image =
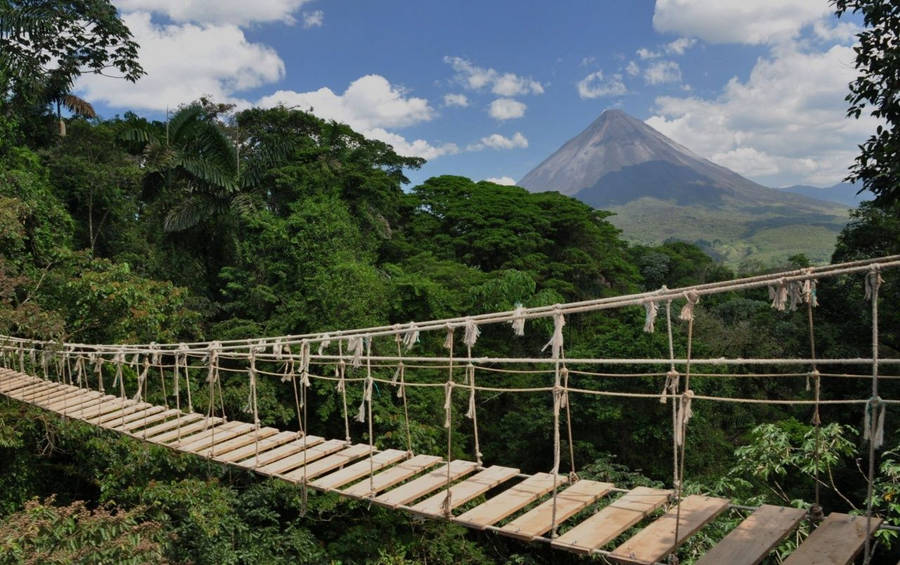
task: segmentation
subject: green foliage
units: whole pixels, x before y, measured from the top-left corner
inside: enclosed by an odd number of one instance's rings
[[[860,147],[860,152],[851,168],[851,173],[847,180],[852,182],[861,181],[863,188],[873,192],[880,203],[889,205],[900,200],[900,169],[896,157],[897,145],[900,138],[900,101],[895,94],[900,86],[900,7],[896,2],[880,0],[833,0],[838,18],[848,13],[861,14],[865,27],[857,36],[859,44],[855,49],[855,66],[858,72],[856,79],[849,84],[850,92],[846,98],[849,105],[847,116],[859,119],[864,111],[878,119],[879,123],[875,132]]]
[[[24,510],[8,517],[0,523],[0,564],[78,564],[99,563],[146,564],[167,562],[163,557],[162,544],[164,535],[159,524],[140,520],[140,510],[122,511],[103,509],[89,510],[83,502],[75,502],[67,506],[55,506],[52,498],[43,502],[32,500],[26,504]]]

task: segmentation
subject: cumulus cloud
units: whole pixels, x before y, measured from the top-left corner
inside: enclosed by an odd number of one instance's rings
[[[444,62],[450,65],[456,74],[455,79],[467,88],[474,90],[481,90],[487,88],[494,94],[505,97],[532,94],[538,95],[544,93],[543,84],[529,77],[524,77],[509,72],[501,73],[492,68],[479,67],[468,60],[460,57],[444,56]]]
[[[631,76],[637,76],[640,72],[640,66],[634,61],[630,61],[625,68],[626,73]]]
[[[643,76],[646,83],[652,85],[658,85],[672,83],[680,83],[682,78],[680,67],[675,61],[655,61],[646,67]]]
[[[303,12],[303,27],[307,29],[314,27],[319,27],[323,26],[324,22],[324,11],[320,10],[317,10],[309,12]]]
[[[116,7],[124,13],[133,12],[150,12],[163,15],[175,22],[186,22],[224,24],[243,26],[254,23],[281,22],[291,24],[295,23],[294,13],[311,0],[254,0],[250,2],[242,0],[115,0]]]
[[[282,79],[285,71],[284,63],[275,51],[268,46],[248,41],[238,26],[227,24],[177,24],[158,26],[152,23],[150,13],[127,13],[122,17],[141,47],[140,58],[147,75],[134,84],[93,74],[81,75],[75,90],[88,100],[101,101],[112,107],[136,109],[164,110],[208,94],[218,101],[236,103],[241,107],[249,104],[238,95],[243,91],[261,86]]]
[[[425,98],[409,97],[404,89],[393,85],[383,76],[373,74],[364,76],[352,82],[342,94],[338,94],[326,87],[311,92],[299,92],[288,90],[280,90],[259,100],[259,106],[269,107],[281,104],[288,107],[295,106],[305,110],[311,107],[317,116],[342,122],[358,129],[368,129],[382,127],[394,128],[403,127],[430,120],[434,117],[434,111]]]
[[[449,106],[468,107],[469,103],[467,96],[463,94],[459,93],[448,93],[450,94],[445,94],[443,98],[444,106]]]
[[[832,7],[823,0],[759,0],[741,2],[717,0],[657,0],[653,17],[653,26],[657,31],[702,39],[711,43],[733,43],[764,44],[775,43],[797,36],[801,29],[831,14]]]
[[[683,55],[687,49],[691,47],[696,43],[696,39],[692,38],[679,38],[665,45],[664,50],[671,55]]]
[[[657,58],[661,56],[661,52],[651,50],[646,48],[640,48],[635,52],[640,59],[645,60]]]
[[[528,148],[528,139],[518,131],[511,137],[506,137],[497,133],[481,138],[480,142],[468,146],[466,150],[473,151],[478,151],[487,148],[498,150],[508,150],[518,148]]]
[[[338,94],[326,87],[307,92],[280,90],[259,100],[257,105],[264,107],[282,105],[310,111],[320,118],[345,123],[366,136],[391,144],[398,154],[433,159],[440,156],[459,152],[458,145],[451,143],[434,145],[422,139],[410,140],[385,128],[400,128],[431,120],[436,114],[426,99],[409,96],[403,88],[391,84],[385,77],[378,75],[366,75],[352,82],[343,93]]]
[[[519,118],[525,115],[525,111],[527,106],[523,103],[514,99],[508,98],[497,98],[490,104],[488,112],[490,116],[498,120],[506,120]]]
[[[622,75],[618,74],[605,78],[602,71],[597,71],[587,75],[586,77],[577,83],[577,88],[579,95],[582,99],[592,99],[602,97],[607,97],[620,96],[627,93],[627,89],[622,80]]]
[[[486,182],[490,182],[495,184],[502,185],[512,186],[516,184],[516,181],[512,178],[508,176],[504,176],[500,177],[491,177],[484,179]]]
[[[823,52],[807,52],[794,43],[775,47],[769,55],[758,60],[746,81],[732,78],[718,97],[711,99],[692,97],[661,97],[656,99],[656,113],[646,122],[668,136],[716,162],[767,185],[780,186],[801,183],[824,185],[837,183],[844,177],[857,152],[857,145],[866,139],[878,124],[870,116],[857,120],[846,119],[845,86],[856,76],[852,64],[854,54],[850,46],[835,45]]]

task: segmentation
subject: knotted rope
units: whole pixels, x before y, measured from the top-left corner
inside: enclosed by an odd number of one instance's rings
[[[392,382],[398,383],[397,397],[402,399],[404,415],[404,424],[406,437],[407,453],[412,455],[411,435],[405,379],[405,366],[402,359],[402,346],[406,344],[407,350],[418,340],[418,331],[415,327],[415,324],[410,324],[411,327],[407,333],[402,335],[396,333],[395,337],[399,359],[397,368]]]
[[[447,349],[450,360],[448,370],[448,377],[445,387],[445,400],[444,404],[445,420],[444,425],[447,430],[447,464],[445,497],[441,507],[446,518],[452,516],[452,497],[450,487],[452,480],[451,470],[452,450],[452,394],[454,385],[453,376],[454,367],[453,365],[454,343],[453,335],[455,330],[449,323],[446,327],[446,335],[443,346]]]
[[[557,307],[553,313],[554,329],[551,339],[542,349],[542,351],[551,348],[551,356],[554,361],[553,412],[553,425],[554,461],[552,470],[553,480],[551,532],[551,539],[557,537],[557,514],[559,483],[558,477],[561,458],[560,420],[560,411],[563,400],[563,389],[561,379],[561,357],[564,345],[563,327],[565,326],[565,317]]]
[[[346,368],[346,364],[343,357],[343,340],[338,339],[339,360],[335,367],[335,375],[338,379],[336,387],[336,391],[340,393],[342,398],[342,411],[345,429],[345,441],[349,444],[351,440],[346,390],[346,382],[345,378]]]
[[[524,336],[525,321],[524,310],[524,306],[520,303],[516,303],[512,318],[509,322],[511,325],[515,336]]]
[[[467,363],[465,377],[465,381],[469,386],[469,396],[468,407],[465,417],[471,420],[473,424],[474,445],[476,462],[479,467],[483,466],[483,454],[481,453],[479,435],[476,405],[475,371],[475,367],[472,361],[472,349],[476,343],[480,334],[480,330],[474,320],[468,318],[465,323],[464,343],[467,349]]]
[[[871,397],[866,406],[864,422],[865,432],[865,438],[869,443],[868,460],[865,551],[863,564],[867,565],[871,562],[873,551],[871,542],[876,450],[880,448],[883,442],[883,434],[885,414],[885,405],[879,395],[879,333],[878,306],[879,290],[884,281],[878,265],[873,265],[865,279],[865,297],[872,303],[872,390]]]

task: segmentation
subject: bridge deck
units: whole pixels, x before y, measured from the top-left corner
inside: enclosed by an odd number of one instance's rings
[[[657,514],[668,501],[669,491],[639,487],[619,496],[611,484],[585,480],[566,486],[566,477],[557,477],[555,512],[552,496],[554,477],[543,472],[520,481],[517,469],[496,466],[480,470],[476,463],[460,460],[447,463],[435,456],[415,455],[396,450],[371,450],[369,446],[286,432],[154,406],[60,383],[51,382],[0,367],[0,392],[8,397],[152,443],[234,465],[294,483],[306,482],[310,487],[431,516],[444,518],[475,529],[489,529],[518,539],[531,540],[557,529],[560,535],[552,540],[553,547],[581,553],[603,550],[606,556],[621,563],[656,563],[728,508],[728,500],[692,495],[682,500],[677,540],[674,535],[677,506],[671,506],[661,515]],[[702,559],[701,563],[758,563],[801,522],[803,512],[790,508],[763,506],[742,522]],[[785,562],[794,565],[850,563],[864,545],[867,535],[865,518],[833,513],[809,536]],[[458,509],[483,495],[487,500],[461,513]],[[623,541],[621,536],[639,524],[644,527]],[[585,517],[585,510],[594,504],[603,507]],[[870,523],[873,530],[882,523],[875,517]],[[450,497],[446,500],[449,475]]]

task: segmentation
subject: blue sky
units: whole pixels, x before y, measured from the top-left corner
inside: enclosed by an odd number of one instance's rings
[[[345,122],[364,133],[392,143],[399,152],[427,157],[426,166],[410,175],[414,183],[437,174],[459,174],[479,179],[517,180],[610,107],[621,108],[702,155],[766,185],[812,184],[823,186],[841,181],[860,144],[876,126],[871,119],[844,119],[846,85],[854,76],[851,49],[859,23],[852,18],[835,21],[826,0],[610,0],[451,2],[284,0],[118,0],[114,1],[142,47],[141,59],[149,75],[134,85],[96,75],[82,78],[77,90],[107,116],[129,110],[159,119],[167,109],[206,95],[243,106],[284,104],[312,110],[322,117]]]

